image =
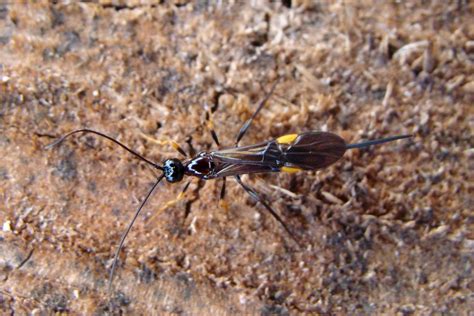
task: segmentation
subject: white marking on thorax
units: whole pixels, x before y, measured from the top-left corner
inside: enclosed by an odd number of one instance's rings
[[[196,159],[195,159],[190,162],[187,167],[188,167],[189,170],[193,171],[193,172],[198,174],[202,174],[203,173],[196,171],[198,170],[195,170],[193,166],[198,164],[197,161],[198,159],[202,159],[200,158]]]

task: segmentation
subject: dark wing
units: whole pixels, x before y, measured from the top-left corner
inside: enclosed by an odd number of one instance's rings
[[[254,173],[273,172],[277,172],[281,169],[275,164],[276,158],[280,156],[279,148],[271,141],[253,145],[225,149],[210,153],[214,164],[214,172],[213,177],[222,177],[231,176]]]
[[[243,146],[225,149],[213,152],[211,154],[215,160],[216,160],[228,163],[251,164],[260,164],[266,161],[272,161],[280,155],[280,151],[274,140],[253,145]]]
[[[285,171],[292,172],[300,170],[314,170],[324,168],[332,164],[341,158],[346,149],[345,141],[340,137],[334,134],[325,132],[305,132],[307,133],[285,135],[274,140],[254,145],[245,146],[221,150],[211,153],[215,167],[215,172],[213,177],[221,177],[241,174],[265,172]]]
[[[299,168],[305,170],[313,170],[325,168],[334,163],[342,157],[346,150],[346,143],[342,138],[334,134],[326,132],[305,132],[307,133],[298,134],[292,142],[286,143],[279,143],[282,155],[281,160],[287,168],[288,167]]]
[[[271,166],[262,164],[219,164],[214,173],[212,177],[214,178],[232,176],[247,174],[255,173],[278,172],[281,170],[279,168],[275,168]]]

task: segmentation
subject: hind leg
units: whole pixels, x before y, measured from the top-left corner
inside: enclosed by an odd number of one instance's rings
[[[274,219],[278,221],[289,235],[296,243],[298,246],[302,247],[299,242],[295,235],[294,235],[286,224],[283,220],[263,198],[261,198],[259,194],[252,188],[248,185],[243,183],[239,175],[235,177],[236,180],[247,193],[257,202],[264,206],[267,211],[272,215]]]

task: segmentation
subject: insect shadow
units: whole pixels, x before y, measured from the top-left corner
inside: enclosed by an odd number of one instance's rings
[[[286,172],[291,173],[325,168],[339,160],[344,154],[346,150],[371,146],[393,141],[412,137],[412,135],[400,135],[353,144],[346,144],[343,138],[330,132],[310,131],[297,134],[289,134],[254,145],[238,146],[241,140],[247,132],[253,121],[272,95],[277,85],[278,79],[272,86],[270,90],[258,104],[256,110],[240,129],[237,135],[234,147],[207,152],[202,152],[193,157],[182,160],[175,158],[167,159],[160,165],[146,158],[115,139],[98,131],[85,128],[72,131],[66,134],[47,146],[49,148],[56,146],[72,135],[80,133],[91,133],[110,140],[141,160],[147,163],[161,172],[136,211],[132,219],[122,235],[118,246],[115,252],[108,283],[110,292],[112,288],[112,282],[119,258],[120,251],[129,232],[144,206],[160,182],[165,179],[170,183],[176,183],[182,181],[185,176],[196,177],[203,180],[222,179],[222,185],[220,199],[225,197],[226,177],[233,177],[236,181],[253,199],[264,207],[299,246],[298,240],[281,217],[257,192],[254,188],[242,181],[241,175],[257,173],[278,172]],[[208,124],[214,141],[219,148],[221,146],[212,124]],[[173,147],[184,156],[187,155],[178,144],[172,143]],[[187,182],[180,196],[185,192],[191,182]]]

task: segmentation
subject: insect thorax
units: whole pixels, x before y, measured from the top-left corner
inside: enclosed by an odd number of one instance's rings
[[[199,177],[205,179],[212,175],[215,167],[212,156],[209,153],[203,152],[188,162],[185,167],[186,171],[186,174]]]

